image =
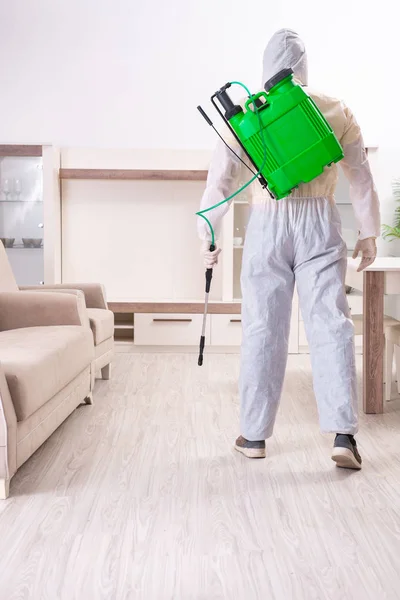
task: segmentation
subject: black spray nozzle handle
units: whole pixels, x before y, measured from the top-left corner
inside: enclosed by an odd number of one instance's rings
[[[210,126],[213,126],[213,124],[211,120],[207,114],[205,112],[201,106],[200,105],[196,107],[198,109],[200,113],[206,121]]]
[[[213,274],[213,270],[212,268],[208,268],[206,271],[205,278],[206,276],[206,283],[205,292],[208,293],[210,292],[211,283]]]
[[[205,277],[206,279],[206,287],[205,289],[206,293],[209,293],[213,274],[213,269],[212,267],[206,269]],[[209,248],[210,252],[214,252],[216,248],[215,244],[211,244]]]
[[[202,366],[203,362],[203,356],[205,344],[205,336],[201,336],[200,340],[200,344],[198,362],[198,366]]]

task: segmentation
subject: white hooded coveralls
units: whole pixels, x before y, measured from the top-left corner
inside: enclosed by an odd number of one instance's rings
[[[302,184],[288,198],[278,201],[271,199],[256,181],[251,186],[251,215],[247,229],[241,274],[243,339],[241,354],[240,396],[241,408],[241,434],[250,441],[265,440],[272,434],[281,394],[287,359],[290,318],[294,284],[297,288],[311,355],[315,394],[318,405],[321,429],[326,432],[354,434],[357,430],[358,420],[353,325],[350,317],[344,286],[347,258],[346,243],[342,240],[340,217],[333,197],[338,177],[337,165],[332,165],[319,177],[307,184]],[[380,236],[379,203],[359,127],[350,110],[340,101],[308,89],[307,62],[303,41],[292,30],[281,30],[272,37],[264,53],[263,83],[284,68],[292,67],[296,81],[304,86],[332,127],[344,150],[344,159],[339,163],[350,183],[350,194],[359,231],[359,239]],[[214,154],[201,204],[201,211],[217,203],[236,191],[240,179],[246,180],[250,176],[233,153],[220,141]],[[230,206],[224,205],[207,213],[218,237],[221,219]],[[203,219],[198,219],[199,238],[211,240],[209,228]],[[228,141],[242,159],[244,154],[232,136]]]

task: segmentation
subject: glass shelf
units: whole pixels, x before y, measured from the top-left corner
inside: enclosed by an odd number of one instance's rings
[[[11,247],[5,247],[6,250],[43,250],[43,245],[39,247],[28,247],[20,245],[15,245]]]
[[[0,200],[0,203],[3,204],[22,203],[36,204],[41,203],[44,201],[40,199],[36,200]]]

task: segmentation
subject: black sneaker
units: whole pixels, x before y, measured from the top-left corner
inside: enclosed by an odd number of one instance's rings
[[[236,441],[234,448],[239,452],[240,452],[249,458],[265,458],[266,454],[265,447],[265,441],[250,441],[241,436],[239,436]]]
[[[356,441],[352,435],[341,434],[337,434],[334,442],[334,446],[332,454],[332,460],[335,461],[338,467],[353,469],[361,469],[362,464],[362,460],[357,448]]]

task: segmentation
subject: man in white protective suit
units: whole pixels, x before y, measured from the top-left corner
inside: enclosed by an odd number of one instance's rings
[[[338,466],[359,469],[362,463],[354,436],[358,429],[358,415],[353,326],[348,307],[344,285],[347,257],[346,245],[342,238],[340,218],[334,197],[339,168],[334,164],[310,183],[302,184],[285,199],[276,202],[256,181],[251,186],[251,212],[246,235],[241,277],[243,334],[240,383],[241,433],[234,448],[249,458],[265,458],[265,440],[272,436],[283,384],[288,352],[288,340],[293,292],[296,285],[310,349],[315,394],[318,405],[321,430],[336,435],[332,457]],[[376,240],[380,232],[379,201],[366,154],[360,129],[350,109],[342,102],[308,88],[307,58],[303,42],[295,32],[285,29],[274,34],[267,46],[264,55],[262,84],[285,68],[293,68],[295,81],[303,85],[330,124],[343,148],[344,158],[339,164],[349,181],[352,204],[359,231],[354,257],[362,255],[359,271],[372,264],[376,256]],[[201,211],[225,199],[238,188],[242,165],[238,158],[220,141],[210,165],[206,189],[201,202]],[[210,232],[206,222],[199,217],[198,227],[206,269],[216,266],[221,249],[210,252]],[[206,214],[218,237],[222,218],[230,206],[226,204]],[[246,161],[246,156],[233,138],[230,143],[237,154]]]

